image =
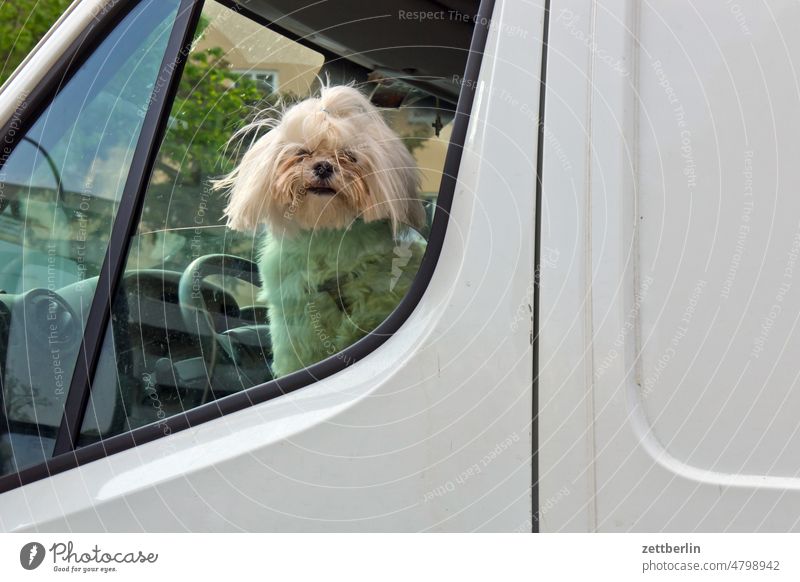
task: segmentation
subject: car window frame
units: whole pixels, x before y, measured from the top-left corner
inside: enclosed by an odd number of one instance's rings
[[[45,462],[0,477],[0,493],[70,468],[62,463],[51,464],[55,459],[73,457],[75,424],[79,427],[88,401],[90,382],[92,376],[90,350],[100,350],[91,341],[103,319],[110,318],[110,309],[103,309],[104,304],[109,303],[119,278],[115,277],[114,259],[131,239],[120,240],[127,224],[139,219],[131,220],[136,210],[136,202],[144,196],[140,192],[147,180],[152,163],[150,150],[156,150],[166,125],[168,106],[172,101],[182,67],[182,55],[186,55],[203,3],[195,0],[180,0],[158,76],[167,79],[164,90],[151,96],[144,118],[109,240],[89,315],[84,328],[75,369],[72,375],[61,422],[57,432],[53,455]],[[146,0],[127,2],[108,0],[87,26],[60,56],[34,88],[20,99],[15,112],[0,130],[0,138],[6,146],[4,156],[7,160],[30,129],[75,74],[129,13]]]
[[[452,135],[448,145],[426,251],[418,271],[407,293],[386,320],[364,337],[344,350],[301,370],[152,423],[81,447],[76,446],[89,401],[91,386],[110,319],[112,305],[122,280],[129,247],[138,225],[152,169],[163,139],[170,112],[204,2],[200,0],[181,0],[178,12],[162,62],[160,75],[167,79],[162,90],[152,96],[132,161],[129,176],[122,195],[81,344],[77,365],[72,377],[54,453],[46,462],[0,477],[0,494],[13,489],[264,402],[315,383],[341,371],[373,352],[397,331],[418,305],[427,288],[440,257],[456,187],[457,179],[494,6],[494,0],[480,0],[454,115]],[[52,69],[23,101],[25,113],[22,126],[12,127],[13,118],[0,129],[1,140],[14,128],[21,137],[58,92],[127,12],[143,0],[126,3],[109,0],[106,10],[74,41]],[[269,28],[322,53],[325,57],[342,58],[286,31],[247,9],[228,0],[219,0],[221,4]]]

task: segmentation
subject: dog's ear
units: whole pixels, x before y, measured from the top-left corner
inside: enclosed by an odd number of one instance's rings
[[[419,197],[421,175],[415,160],[399,137],[389,126],[379,111],[364,94],[351,86],[328,87],[322,94],[322,100],[326,107],[341,117],[352,117],[359,120],[363,131],[372,135],[374,145],[366,150],[370,172],[366,179],[377,203],[364,211],[363,218],[367,221],[389,218],[396,236],[403,225],[419,229],[425,227],[426,217],[423,205]]]
[[[234,230],[242,231],[253,230],[262,222],[266,222],[272,178],[275,169],[274,165],[277,134],[276,130],[272,130],[258,139],[247,151],[236,168],[225,176],[212,182],[213,189],[228,192],[228,203],[224,211],[228,227]]]
[[[395,138],[394,143],[397,153],[392,156],[395,161],[391,171],[397,174],[394,186],[389,195],[392,199],[390,203],[392,207],[391,217],[395,234],[399,232],[401,225],[407,225],[419,230],[425,225],[426,218],[422,202],[419,197],[421,182],[421,173],[414,158],[399,138]]]
[[[420,230],[425,224],[425,213],[419,195],[421,176],[415,160],[403,143],[385,123],[379,126],[380,132],[376,144],[361,150],[360,154],[364,159],[363,163],[366,169],[365,180],[373,197],[373,204],[363,210],[363,217],[366,222],[389,218],[395,235],[399,234],[403,226],[410,226]]]

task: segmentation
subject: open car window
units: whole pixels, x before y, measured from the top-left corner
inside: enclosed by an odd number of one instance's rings
[[[405,19],[395,7],[389,15],[395,38],[415,38],[415,45],[386,43],[379,48],[356,49],[364,40],[363,19],[377,17],[377,7],[351,6],[319,27],[330,32],[322,46],[315,35],[302,32],[320,14],[313,6],[288,9],[273,3],[249,3],[247,16],[210,0],[204,8],[169,118],[169,123],[148,187],[138,228],[130,248],[120,291],[115,299],[111,324],[107,330],[79,443],[84,445],[150,424],[163,424],[167,418],[280,377],[286,371],[312,367],[324,358],[337,356],[354,341],[370,333],[397,305],[414,277],[424,250],[440,185],[472,28],[469,19],[455,20],[445,42],[433,35],[430,23]],[[332,285],[319,285],[299,309],[309,322],[305,333],[287,325],[275,335],[275,319],[288,317],[264,283],[259,263],[267,237],[277,235],[263,224],[241,232],[228,229],[225,214],[227,196],[211,187],[214,180],[232,170],[255,140],[272,130],[272,125],[229,143],[231,136],[253,119],[279,118],[292,105],[319,94],[322,85],[355,87],[380,113],[420,172],[418,193],[425,216],[416,227],[393,239],[384,266],[386,278],[369,323],[345,338],[326,322],[326,309],[352,314],[348,291],[338,278]],[[273,346],[296,351],[292,367],[276,364]],[[330,246],[346,244],[334,236]]]

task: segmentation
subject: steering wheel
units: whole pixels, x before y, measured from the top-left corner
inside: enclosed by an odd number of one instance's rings
[[[233,348],[227,336],[217,333],[212,316],[205,303],[203,295],[203,280],[212,275],[221,275],[225,277],[233,277],[249,283],[256,287],[260,286],[257,264],[252,261],[228,254],[209,254],[197,258],[188,265],[180,277],[178,291],[178,299],[182,317],[187,328],[196,333],[200,340],[201,353],[207,369],[207,381],[201,403],[206,403],[210,394],[212,380],[217,362],[221,354],[225,354],[229,359],[234,360]]]

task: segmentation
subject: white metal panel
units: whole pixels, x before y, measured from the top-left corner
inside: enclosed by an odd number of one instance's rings
[[[532,300],[536,128],[543,7],[540,3],[496,2],[446,240],[438,267],[422,302],[400,331],[369,357],[332,377],[283,397],[0,495],[0,527],[10,530],[531,530]],[[517,100],[517,107],[508,107],[508,95]]]
[[[769,3],[743,2],[737,5],[743,19],[740,24],[725,3],[694,7],[683,3],[642,9],[641,94],[641,270],[655,278],[652,294],[643,302],[642,409],[656,437],[672,455],[686,464],[726,474],[795,477],[800,471],[800,435],[797,418],[800,396],[797,389],[800,303],[800,163],[800,89],[795,68],[800,66],[800,43],[795,30],[800,21],[800,5],[785,1]]]
[[[565,261],[559,278],[584,276],[586,306],[574,293],[554,294],[543,277],[542,310],[563,318],[580,310],[591,320],[592,350],[581,353],[552,349],[548,355],[554,366],[567,369],[592,366],[590,389],[593,407],[584,430],[561,436],[581,447],[594,447],[596,530],[797,530],[800,512],[796,377],[800,297],[793,282],[798,243],[800,170],[795,162],[800,115],[795,67],[800,45],[790,32],[800,16],[796,3],[725,3],[586,1],[579,12],[581,22],[592,21],[588,36],[581,37],[558,25],[551,27],[553,42],[582,43],[592,62],[586,69],[592,92],[588,113],[572,98],[574,117],[563,112],[546,118],[549,126],[567,133],[573,125],[588,128],[584,143],[591,162],[587,188],[572,203],[573,191],[545,171],[545,210],[566,215],[569,207],[589,207],[590,216],[559,224],[559,239],[591,239],[590,260]],[[558,511],[549,529],[573,528],[566,512]],[[562,409],[575,401],[578,386],[563,398]],[[574,471],[562,471],[555,483],[574,477]],[[543,248],[557,240],[545,230]],[[559,86],[551,91],[572,96]]]
[[[594,468],[594,443],[590,420],[593,415],[591,341],[591,302],[587,290],[591,255],[589,230],[585,226],[591,209],[586,193],[590,176],[590,160],[587,154],[588,121],[591,109],[592,59],[584,41],[591,36],[593,14],[585,0],[555,2],[551,8],[544,135],[543,185],[539,351],[539,401],[540,531],[586,531],[594,528],[596,518]]]

